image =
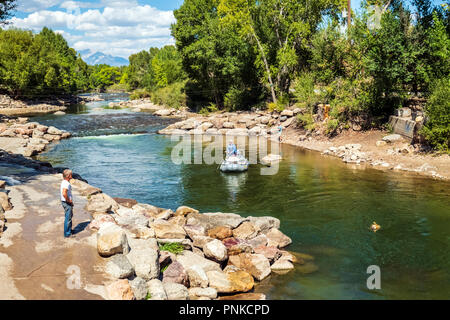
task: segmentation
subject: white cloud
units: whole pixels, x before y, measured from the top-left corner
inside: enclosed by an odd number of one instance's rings
[[[64,1],[58,0],[19,0],[18,3],[17,10],[25,12],[32,12],[49,8],[59,4],[60,3]]]
[[[118,0],[94,2],[60,1],[45,0],[39,1],[33,0],[26,2],[40,3],[43,8],[51,3],[60,3],[59,10],[41,10],[31,13],[25,18],[14,18],[10,20],[12,26],[37,31],[46,26],[62,34],[74,48],[78,50],[89,49],[94,52],[98,51],[127,58],[131,54],[143,50],[147,50],[152,46],[160,47],[175,42],[170,34],[170,25],[176,21],[172,11],[162,11],[148,5],[140,5],[135,1],[130,2]],[[83,5],[84,13],[77,9],[77,5]],[[105,5],[103,9],[97,7]]]

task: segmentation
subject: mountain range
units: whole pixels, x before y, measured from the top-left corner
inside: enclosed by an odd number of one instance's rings
[[[93,53],[88,49],[84,50],[77,51],[81,54],[82,59],[88,64],[91,65],[102,64],[106,64],[112,66],[119,66],[128,65],[129,61],[128,60],[121,57],[118,57],[107,54],[101,52],[97,52]]]

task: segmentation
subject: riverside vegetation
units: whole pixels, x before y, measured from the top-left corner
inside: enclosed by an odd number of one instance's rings
[[[133,91],[132,98],[150,97],[154,103],[176,108],[185,107],[204,113],[225,109],[229,111],[255,108],[281,111],[290,106],[305,108],[309,111],[298,118],[300,125],[315,131],[318,125],[313,117],[320,103],[328,106],[328,116],[324,124],[326,135],[335,135],[349,128],[369,129],[385,127],[387,119],[397,108],[410,106],[411,101],[419,99],[425,112],[424,125],[421,131],[423,142],[442,152],[448,152],[450,131],[449,76],[449,5],[435,5],[429,0],[364,0],[358,15],[353,11],[350,27],[340,14],[347,1],[333,0],[318,1],[313,7],[299,2],[270,0],[259,2],[216,0],[186,0],[174,14],[177,21],[171,28],[177,45],[151,49],[129,56],[130,66],[119,68],[104,65],[87,66],[73,49],[69,48],[63,37],[45,28],[38,34],[17,30],[0,30],[0,88],[12,94],[37,96],[52,93],[70,93],[89,90],[104,90],[111,86],[116,89]]]

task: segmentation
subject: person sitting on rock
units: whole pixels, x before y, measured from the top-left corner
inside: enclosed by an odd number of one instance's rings
[[[235,144],[234,144],[232,140],[230,140],[228,145],[227,148],[227,155],[230,156],[234,155],[235,157],[237,154],[237,148]]]
[[[63,180],[60,187],[60,197],[65,214],[64,229],[64,237],[67,238],[72,236],[72,225],[73,209],[74,203],[73,205],[72,188],[70,182],[72,178],[72,172],[69,168],[63,171]]]

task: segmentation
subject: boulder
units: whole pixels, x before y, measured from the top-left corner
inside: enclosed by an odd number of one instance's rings
[[[199,211],[195,209],[185,206],[181,206],[179,207],[178,207],[175,213],[175,215],[180,215],[185,216],[190,213],[199,213]]]
[[[226,226],[217,226],[217,227],[210,229],[207,231],[209,237],[221,240],[231,237],[233,234],[233,233],[232,229]]]
[[[137,213],[141,214],[147,217],[154,217],[156,216],[163,211],[165,210],[148,204],[144,204],[138,203],[132,207],[132,210]]]
[[[233,237],[235,238],[246,239],[250,239],[256,237],[259,231],[259,229],[252,223],[248,221],[244,222],[240,225],[240,226],[233,230]]]
[[[190,300],[196,300],[201,297],[206,297],[210,299],[216,299],[217,297],[217,290],[213,288],[210,287],[206,288],[195,287],[191,287],[188,291]]]
[[[116,197],[112,199],[117,202],[120,205],[129,208],[131,208],[138,203],[136,200],[132,199],[122,198],[118,198]]]
[[[235,127],[234,123],[230,122],[224,122],[222,125],[223,128],[228,129],[234,129]]]
[[[132,281],[128,281],[131,287],[136,300],[145,300],[147,296],[148,292],[148,288],[147,284],[145,280],[139,277],[135,277]]]
[[[199,225],[193,225],[185,224],[183,228],[191,240],[193,240],[194,236],[206,236],[206,230],[203,226]]]
[[[252,253],[253,252],[253,248],[251,244],[247,241],[242,239],[234,238],[227,238],[222,241],[222,243],[226,246],[228,255],[235,255],[246,252],[248,253]]]
[[[162,110],[158,110],[154,112],[154,115],[161,116],[169,116],[175,112],[175,109],[160,109]]]
[[[177,261],[173,261],[167,268],[163,273],[163,283],[169,282],[181,284],[185,286],[188,286],[188,276],[185,270],[182,265],[178,262]]]
[[[280,259],[276,261],[271,265],[271,270],[274,271],[283,271],[290,270],[294,269],[294,265],[287,259]]]
[[[6,186],[6,181],[0,180],[0,189],[4,189]]]
[[[294,115],[294,111],[292,110],[285,109],[287,110],[283,110],[280,115],[280,116],[293,117]]]
[[[183,285],[176,283],[167,282],[163,282],[163,286],[167,296],[168,300],[187,300],[189,297],[189,293],[187,288]]]
[[[177,255],[176,260],[180,263],[181,263],[184,269],[188,270],[194,266],[198,266],[200,268],[205,272],[214,270],[221,271],[220,265],[219,264],[194,253],[190,251],[183,251],[183,252]]]
[[[107,222],[102,225],[98,231],[97,236],[97,251],[101,256],[106,257],[116,254],[121,253],[125,254],[129,252],[129,248],[127,238],[125,233],[123,229],[113,223]]]
[[[258,217],[254,217],[250,216],[251,217],[248,217],[249,221],[258,229],[263,233],[267,233],[270,229],[275,228],[279,229],[280,227],[280,220],[276,218],[268,216]]]
[[[149,219],[146,217],[142,215],[137,214],[133,214],[131,215],[115,216],[115,220],[117,224],[121,226],[132,227],[147,228],[149,224]]]
[[[206,272],[200,267],[196,265],[195,265],[188,269],[187,272],[188,278],[190,286],[193,287],[199,287],[204,288],[208,287],[209,283],[209,281]]]
[[[193,245],[198,248],[201,248],[203,251],[204,246],[209,242],[217,239],[212,238],[208,236],[194,236],[193,239]]]
[[[148,293],[150,294],[150,300],[167,300],[168,298],[164,288],[163,284],[160,280],[156,279],[153,279],[147,282],[148,289]]]
[[[231,272],[227,273],[220,271],[208,271],[207,274],[209,281],[209,286],[217,290],[218,293],[224,293],[245,292],[250,291],[254,286],[254,281],[252,276],[248,273],[244,271]]]
[[[106,273],[117,279],[122,279],[127,278],[134,274],[134,269],[133,267],[127,258],[127,257],[121,254],[118,254],[114,256],[108,262],[105,269]]]
[[[256,237],[252,239],[246,241],[253,249],[262,245],[264,246],[268,244],[268,239],[266,235],[265,234],[261,234]]]
[[[90,197],[88,201],[85,209],[92,214],[97,213],[103,213],[116,212],[119,208],[119,206],[115,200],[109,196],[103,193],[99,193],[91,196]]]
[[[282,255],[281,251],[276,247],[274,246],[260,246],[254,249],[254,253],[261,254],[267,258],[271,263],[275,261],[281,257]]]
[[[211,241],[210,241],[203,246],[203,251],[206,257],[220,262],[224,261],[228,258],[227,249],[223,243],[219,240],[215,239]]]
[[[271,230],[266,233],[266,235],[268,239],[268,246],[275,246],[279,248],[282,248],[292,243],[292,240],[277,229],[276,228],[272,228]]]
[[[224,226],[229,227],[232,229],[236,228],[243,222],[249,219],[241,217],[237,214],[231,213],[225,213],[218,212],[214,213],[194,214],[193,213],[189,214],[187,224],[201,225],[208,230],[220,226]]]
[[[382,138],[382,140],[388,143],[392,143],[394,142],[401,141],[403,139],[401,135],[397,134],[391,134],[389,135],[388,135]]]
[[[4,211],[8,211],[12,209],[12,206],[9,200],[9,199],[8,195],[4,192],[0,192],[0,205],[3,207]]]
[[[152,248],[148,247],[136,247],[131,250],[127,256],[128,259],[133,266],[136,274],[136,276],[140,277],[146,280],[150,280],[158,277],[160,271],[159,266],[158,251]]]
[[[135,298],[132,289],[128,280],[126,279],[121,279],[123,280],[118,280],[106,286],[106,291],[107,295],[110,300],[134,300]]]
[[[264,255],[260,254],[255,254],[244,253],[234,256],[230,256],[229,262],[239,268],[246,271],[252,275],[256,280],[260,281],[270,275],[271,270],[269,261]]]
[[[62,135],[64,131],[57,129],[56,127],[50,126],[49,128],[48,126],[47,132],[48,134],[55,135]]]
[[[175,225],[163,220],[159,220],[152,223],[150,225],[155,232],[157,238],[168,239],[183,239],[186,237],[186,233],[183,228],[177,225]]]

